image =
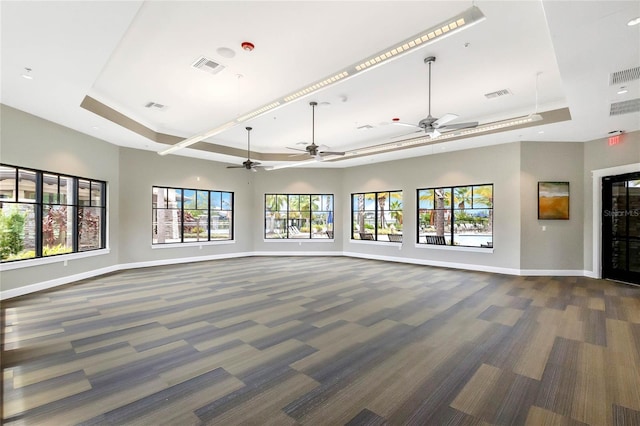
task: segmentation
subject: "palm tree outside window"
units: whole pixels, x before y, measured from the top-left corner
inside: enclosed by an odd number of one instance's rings
[[[428,244],[473,247],[493,247],[493,184],[489,184],[417,189],[418,212],[417,217],[417,244]]]

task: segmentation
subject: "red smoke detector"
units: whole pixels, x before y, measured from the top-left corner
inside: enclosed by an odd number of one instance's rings
[[[394,122],[397,122],[401,120],[398,118],[392,118],[393,123]]]
[[[244,41],[246,42],[242,42],[241,45],[242,49],[246,51],[252,51],[254,48],[255,47],[253,43]]]

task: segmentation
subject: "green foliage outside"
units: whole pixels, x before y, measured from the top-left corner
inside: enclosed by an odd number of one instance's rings
[[[4,213],[0,214],[0,253],[2,260],[8,260],[9,257],[17,255],[23,251],[24,247],[24,226],[26,218],[26,213],[21,213],[17,208],[13,208],[8,214]]]
[[[73,248],[61,244],[51,246],[43,246],[43,257],[62,254],[71,253]],[[8,261],[35,258],[35,250],[27,250],[16,254],[10,255],[9,257],[2,259]]]

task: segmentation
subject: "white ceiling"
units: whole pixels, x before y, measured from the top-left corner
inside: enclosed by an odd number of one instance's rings
[[[86,95],[156,132],[187,138],[205,132],[324,78],[472,7],[471,1],[304,2],[238,1],[129,1],[1,2],[2,81],[0,102],[120,146],[159,151],[168,148],[79,106]],[[609,117],[610,103],[640,97],[640,81],[627,82],[628,93],[620,95],[609,83],[609,73],[640,66],[640,25],[629,27],[625,23],[640,15],[640,1],[478,1],[472,2],[487,16],[484,21],[346,80],[247,121],[206,140],[212,144],[246,149],[246,126],[253,126],[252,149],[260,153],[294,153],[286,148],[311,140],[311,101],[317,101],[315,141],[341,151],[381,144],[407,133],[408,128],[389,124],[394,117],[413,124],[427,116],[427,68],[423,61],[426,56],[438,57],[432,68],[432,114],[437,117],[451,112],[460,115],[459,121],[489,122],[568,107],[572,120],[336,162],[304,162],[303,167],[343,167],[513,141],[586,141],[604,137],[612,130],[640,130],[640,113]],[[201,150],[194,146],[175,153],[234,164],[245,159]],[[190,67],[202,55],[227,66],[220,74],[212,75]],[[488,100],[483,94],[508,88],[514,95]],[[226,58],[217,52],[222,46],[236,51],[234,58]],[[148,101],[168,105],[164,111],[145,108]],[[256,44],[252,53],[241,50],[243,40]],[[31,68],[32,81],[21,77],[25,68]],[[362,125],[373,126],[368,130],[357,130]],[[280,166],[283,162],[263,162]]]

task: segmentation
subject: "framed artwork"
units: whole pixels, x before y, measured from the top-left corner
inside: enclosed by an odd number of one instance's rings
[[[538,182],[538,220],[569,220],[569,199],[570,195],[569,188],[569,182]]]

